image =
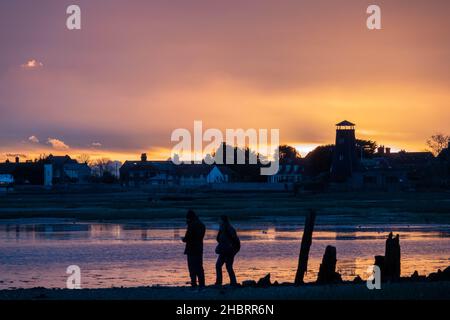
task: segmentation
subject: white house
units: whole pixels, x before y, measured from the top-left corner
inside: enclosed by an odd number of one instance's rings
[[[13,184],[14,182],[14,178],[12,174],[0,174],[0,186],[8,186]]]
[[[11,187],[13,186],[14,182],[14,178],[12,174],[0,174],[0,192],[2,192],[6,191]]]
[[[219,167],[216,165],[196,164],[181,165],[178,171],[179,181],[180,185],[203,185],[210,184],[225,183],[230,182],[233,173],[228,168],[224,167]]]

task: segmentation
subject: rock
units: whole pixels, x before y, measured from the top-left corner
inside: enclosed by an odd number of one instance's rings
[[[419,271],[416,271],[411,275],[410,280],[415,281],[425,280],[427,278],[424,276],[420,276],[418,272]]]
[[[267,287],[271,285],[270,274],[270,273],[268,274],[264,277],[258,280],[257,285],[257,286],[262,287]]]
[[[426,278],[430,281],[450,281],[450,267],[448,267],[442,271],[439,269],[437,272],[429,274],[428,278]]]
[[[242,286],[245,287],[255,287],[257,285],[256,281],[252,280],[246,280],[242,282]]]
[[[336,261],[337,263],[336,254],[336,248],[332,246],[327,246],[320,267],[318,276],[317,283],[322,284],[326,284],[340,282],[342,281],[340,274],[336,272]]]
[[[440,281],[441,276],[442,272],[439,268],[438,271],[433,273],[429,274],[427,278],[430,281]]]
[[[450,280],[450,266],[448,267],[445,269],[444,269],[443,273],[446,280]]]

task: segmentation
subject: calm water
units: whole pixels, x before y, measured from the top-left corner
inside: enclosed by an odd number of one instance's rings
[[[79,223],[40,220],[33,223],[14,221],[0,223],[0,289],[43,287],[63,288],[66,284],[66,268],[70,265],[78,265],[82,272],[82,287],[89,288],[153,285],[186,285],[188,277],[183,244],[180,240],[184,233],[183,221],[109,224],[97,223]],[[393,225],[331,226],[316,226],[310,254],[309,270],[306,281],[316,280],[319,265],[326,245],[336,246],[338,257],[337,267],[344,279],[352,279],[358,274],[365,280],[367,267],[373,263],[374,255],[384,255],[384,245],[387,234],[391,231],[400,233],[402,254],[402,275],[411,275],[416,269],[421,274],[427,274],[450,265],[450,225]],[[238,280],[257,279],[270,271],[272,279],[281,282],[294,280],[303,226],[303,220],[278,220],[276,221],[256,221],[236,224],[242,243],[242,248],[236,259],[235,265]],[[208,230],[205,242],[205,269],[208,284],[213,284],[215,275],[214,265],[216,256],[214,252],[218,224],[206,221]]]

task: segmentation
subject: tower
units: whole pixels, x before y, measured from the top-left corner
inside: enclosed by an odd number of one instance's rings
[[[344,182],[351,176],[353,171],[356,167],[358,159],[356,149],[355,126],[356,125],[346,120],[336,124],[336,139],[331,169],[331,177],[334,182]]]

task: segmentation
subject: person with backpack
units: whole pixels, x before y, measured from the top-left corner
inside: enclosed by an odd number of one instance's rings
[[[235,255],[239,252],[240,248],[240,241],[236,231],[230,223],[227,216],[224,215],[219,218],[221,218],[221,222],[218,234],[216,239],[218,243],[216,249],[216,253],[219,255],[216,264],[216,285],[222,285],[222,268],[225,263],[226,267],[230,280],[230,286],[237,286],[237,282],[235,274],[233,268],[234,259]]]

